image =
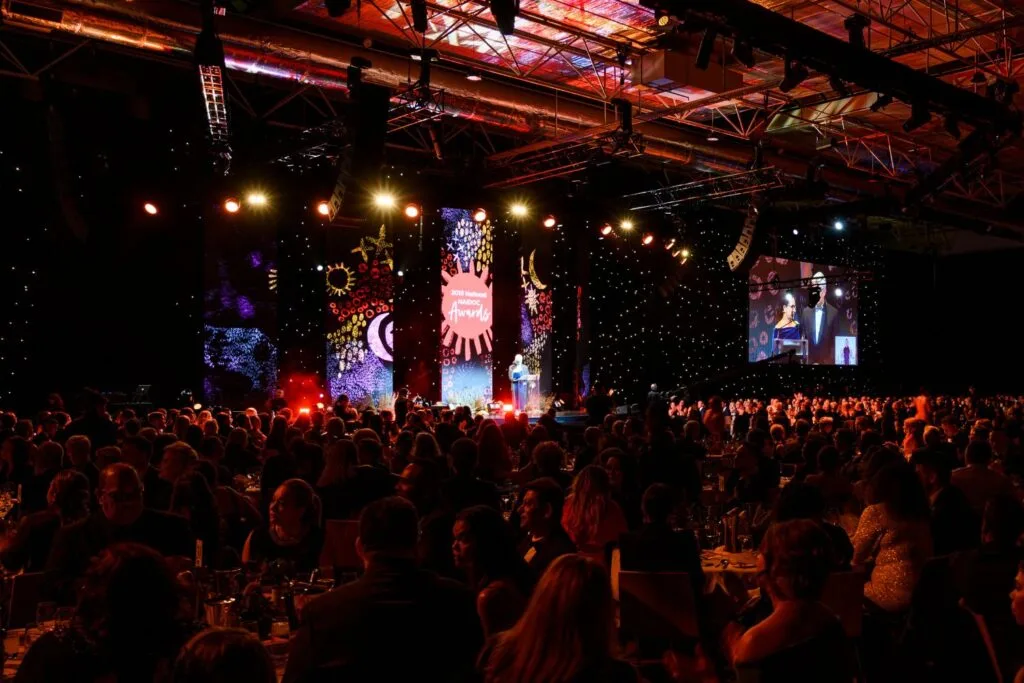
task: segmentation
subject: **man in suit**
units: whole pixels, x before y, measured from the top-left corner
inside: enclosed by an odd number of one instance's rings
[[[818,289],[818,299],[810,302],[801,313],[801,329],[808,342],[808,362],[812,364],[834,364],[835,337],[838,318],[838,310],[827,302],[827,282],[823,273],[819,271],[814,274],[812,281],[812,289]]]
[[[312,683],[318,681],[468,681],[474,678],[474,661],[484,641],[472,591],[461,584],[416,567],[418,523],[415,507],[407,501],[393,496],[371,502],[361,513],[356,549],[365,566],[365,574],[357,581],[341,586],[307,604],[303,612],[302,625],[292,640],[283,682],[287,683]]]
[[[980,541],[979,518],[973,510],[964,493],[958,488],[950,483],[952,472],[949,461],[942,452],[925,448],[916,450],[910,459],[929,498],[931,510],[931,528],[935,555],[940,556],[977,547]]]
[[[562,512],[565,494],[559,483],[553,479],[545,477],[534,480],[525,485],[523,498],[520,507],[520,522],[525,534],[520,546],[520,552],[535,576],[540,577],[549,565],[559,556],[576,552],[576,547],[561,524]]]
[[[194,544],[187,520],[182,517],[144,507],[141,482],[135,469],[124,463],[116,463],[106,468],[101,474],[96,494],[100,511],[83,520],[61,528],[55,537],[47,564],[48,581],[62,597],[71,597],[71,582],[83,576],[91,558],[109,546],[121,542],[139,543],[150,547],[165,556],[194,557]]]
[[[1015,492],[1012,481],[1004,475],[994,470],[990,469],[989,465],[993,457],[993,452],[986,433],[983,440],[972,438],[965,451],[966,467],[955,470],[952,475],[952,483],[963,491],[979,519],[989,499],[1000,495],[1013,496]]]

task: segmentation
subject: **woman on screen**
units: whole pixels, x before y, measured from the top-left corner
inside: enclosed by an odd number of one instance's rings
[[[800,323],[795,319],[796,303],[792,294],[786,293],[782,309],[782,318],[777,322],[773,331],[773,350],[775,346],[775,340],[779,339],[786,340],[798,340],[802,338],[802,333]]]

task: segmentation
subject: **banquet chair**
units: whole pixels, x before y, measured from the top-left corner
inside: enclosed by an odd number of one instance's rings
[[[357,571],[362,569],[362,561],[356,551],[356,541],[359,531],[359,522],[354,520],[326,520],[324,542],[318,566],[335,568],[337,570]]]
[[[35,621],[37,606],[42,598],[42,591],[46,576],[44,572],[18,574],[12,578],[10,600],[8,605],[6,629],[23,628],[28,624]]]

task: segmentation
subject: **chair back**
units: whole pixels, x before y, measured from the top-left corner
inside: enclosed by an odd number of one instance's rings
[[[699,631],[696,600],[689,575],[684,572],[646,572],[620,571],[618,575],[621,625],[623,630],[638,638],[663,638],[670,639],[699,637]]]
[[[997,683],[1003,683],[1004,679],[1002,674],[1002,670],[996,652],[995,647],[984,616],[975,612],[969,608],[962,599],[959,606],[966,611],[972,618],[977,630],[979,636],[983,643],[992,667],[992,672]]]
[[[864,592],[864,575],[860,572],[849,571],[832,573],[827,579],[821,599],[822,603],[828,607],[838,618],[841,623],[846,634],[850,638],[858,638],[862,635]]]
[[[42,571],[33,573],[25,573],[14,576],[12,582],[7,624],[6,628],[22,628],[36,620],[36,611],[41,598],[45,575]]]
[[[319,563],[320,567],[332,567],[342,569],[357,570],[362,567],[362,562],[356,551],[356,540],[358,536],[358,521],[350,520],[326,520],[324,542]]]

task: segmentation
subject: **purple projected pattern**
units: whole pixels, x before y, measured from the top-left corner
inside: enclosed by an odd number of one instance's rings
[[[204,325],[204,363],[206,370],[204,384],[207,402],[220,402],[224,396],[246,395],[255,392],[263,392],[277,384],[277,349],[269,337],[257,328],[234,327],[226,328]]]

